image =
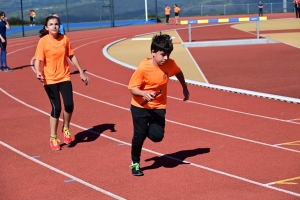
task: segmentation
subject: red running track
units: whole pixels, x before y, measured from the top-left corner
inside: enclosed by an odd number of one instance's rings
[[[49,118],[50,105],[41,85],[36,79],[30,65],[38,39],[34,37],[10,40],[8,60],[14,71],[10,73],[0,72],[1,84],[0,103],[1,137],[0,141],[1,169],[0,195],[5,199],[54,199],[58,198],[79,199],[203,199],[298,199],[300,195],[299,162],[300,149],[298,145],[299,137],[299,117],[300,109],[298,105],[272,100],[236,94],[189,85],[192,100],[187,103],[182,101],[182,93],[179,83],[171,81],[169,85],[166,133],[164,141],[160,143],[145,142],[141,164],[146,175],[142,177],[133,177],[129,169],[130,159],[130,145],[132,134],[132,124],[129,109],[131,96],[126,87],[133,71],[107,60],[102,53],[102,47],[121,38],[129,38],[139,34],[163,30],[167,27],[161,24],[137,27],[128,27],[68,33],[77,57],[91,79],[91,85],[85,87],[77,74],[72,75],[74,91],[75,109],[72,121],[71,131],[75,138],[74,142],[68,146],[63,146],[61,152],[52,152],[48,146]],[[168,28],[178,28],[178,26],[168,26]]]

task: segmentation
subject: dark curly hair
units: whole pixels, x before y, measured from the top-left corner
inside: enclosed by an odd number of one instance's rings
[[[159,35],[155,35],[152,39],[151,48],[151,52],[152,50],[155,51],[153,52],[162,51],[166,53],[171,53],[173,50],[173,45],[171,36],[167,34],[164,34],[160,33]]]

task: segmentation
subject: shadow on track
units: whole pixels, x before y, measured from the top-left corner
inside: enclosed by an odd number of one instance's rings
[[[94,126],[91,128],[84,131],[78,133],[74,136],[74,140],[72,141],[68,147],[71,148],[75,147],[78,143],[91,142],[96,140],[101,134],[107,130],[110,130],[110,132],[116,132],[115,128],[115,124],[99,124],[101,125]],[[60,146],[64,146],[66,144],[63,144]]]
[[[172,168],[176,167],[181,164],[188,164],[190,163],[183,161],[187,158],[202,154],[208,153],[210,152],[210,148],[195,148],[197,149],[185,150],[184,150],[169,154],[166,154],[162,156],[156,156],[145,160],[146,162],[153,161],[155,162],[152,165],[141,168],[143,171],[147,170],[156,169],[162,167],[168,168]]]

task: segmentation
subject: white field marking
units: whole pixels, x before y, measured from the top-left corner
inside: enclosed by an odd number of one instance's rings
[[[297,153],[300,153],[300,151],[283,147],[278,146],[269,144],[266,143],[253,140],[240,137],[231,135],[216,131],[214,131],[207,129],[183,123],[178,122],[171,120],[166,119],[166,121],[170,122],[171,123],[186,127],[211,133],[223,136],[240,140],[244,141],[261,145],[269,147],[276,148],[280,149]],[[131,109],[120,106],[104,101],[98,99],[82,94],[75,91],[73,91],[73,93],[89,99],[105,104],[111,106],[125,110],[130,111],[130,110]]]
[[[272,120],[289,123],[300,125],[299,123],[281,119],[264,116],[250,113],[234,110],[220,107],[211,105],[198,102],[188,100],[190,101],[187,102],[200,105],[213,108],[227,111],[242,114],[267,119]],[[91,75],[95,77],[112,83],[123,86],[127,87],[127,85],[117,82],[110,80],[94,74],[87,71],[86,73]],[[175,97],[171,96],[166,96],[169,98],[181,101],[183,100],[180,98]]]
[[[190,57],[194,63],[197,68],[199,72],[203,78],[205,82],[205,83],[209,84],[209,83],[201,69],[198,64],[195,60],[194,58],[187,47],[184,47],[188,53]],[[176,30],[176,34],[178,35],[179,39],[181,42],[182,43],[183,43],[182,39]]]
[[[9,55],[19,51],[33,47],[36,47],[36,45],[31,45],[33,46],[30,46],[16,50],[8,53],[6,54]]]
[[[218,170],[197,164],[187,161],[183,160],[154,151],[153,151],[149,149],[143,148],[143,150],[156,155],[161,156],[165,156],[168,158],[179,162],[186,163],[197,168],[203,169],[214,173],[223,175],[232,178],[252,184],[266,188],[284,193],[295,196],[300,197],[300,194],[290,191],[274,187],[267,184],[260,183],[255,181],[238,176]],[[41,162],[36,159],[29,156],[25,154],[20,151],[16,150],[15,152],[26,157],[27,158],[39,164],[44,166],[44,164],[47,165],[46,167],[50,169],[59,173],[61,172],[66,176],[70,178],[79,182],[80,179],[77,179],[77,178],[63,172],[53,167]],[[102,133],[100,135],[99,133],[85,128],[80,126],[73,123],[71,123],[71,125],[83,130],[88,131],[106,138],[117,142],[118,143],[127,144],[125,145],[131,146],[131,144],[106,135]],[[9,94],[1,88],[0,89],[1,91],[8,96],[20,103],[35,110],[44,114],[45,114],[49,116],[50,115],[45,112],[24,102]],[[85,185],[94,189],[98,189],[99,188],[86,182],[83,181],[79,183],[85,184],[84,183],[88,184],[89,185]],[[11,147],[0,141],[1,144],[6,147],[13,151],[15,149]],[[104,190],[100,188],[99,189],[101,190],[96,190],[108,194],[113,194]],[[119,108],[120,106],[113,105],[113,104],[108,103],[106,104],[111,105]],[[129,110],[130,109],[126,108],[120,107],[125,110]],[[84,96],[86,95],[82,95],[80,96]],[[96,100],[98,99],[94,99],[92,100]],[[120,199],[122,199],[121,196]],[[105,101],[100,101],[103,102]]]
[[[18,154],[36,163],[53,171],[69,178],[73,180],[86,186],[95,190],[111,197],[115,199],[121,200],[125,200],[125,198],[123,198],[105,190],[89,183],[72,175],[58,169],[52,166],[38,160],[22,152],[7,144],[1,141],[0,140],[0,144],[5,147]]]

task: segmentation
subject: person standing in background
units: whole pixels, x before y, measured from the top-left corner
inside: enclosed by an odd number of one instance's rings
[[[169,22],[170,15],[171,7],[170,9],[169,5],[166,5],[165,9],[166,23],[168,26]]]
[[[259,12],[259,16],[263,16],[263,5],[261,1],[260,0],[258,4]]]
[[[300,0],[294,0],[293,3],[295,4],[295,8],[296,18],[300,18],[300,7],[299,3],[300,5]]]
[[[9,72],[13,71],[7,66],[7,63],[6,58],[7,54],[6,48],[7,46],[6,29],[10,30],[10,25],[7,18],[4,12],[0,11],[0,52],[1,50],[0,57],[0,71]]]
[[[36,15],[34,10],[32,10],[32,26],[35,26],[36,20]]]
[[[31,9],[29,13],[30,21],[30,26],[34,25],[33,24],[33,14]]]
[[[181,9],[176,5],[178,4],[174,4],[175,19],[175,21],[177,26],[180,22],[178,21],[180,21],[179,18],[179,13]]]

